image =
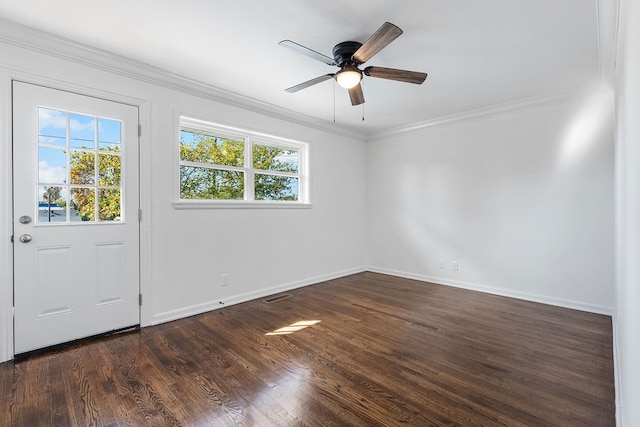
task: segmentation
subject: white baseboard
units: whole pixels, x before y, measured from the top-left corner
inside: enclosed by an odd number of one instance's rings
[[[561,299],[540,295],[504,289],[468,282],[457,281],[438,277],[422,275],[372,266],[352,269],[325,275],[313,277],[251,292],[237,295],[219,300],[213,300],[190,306],[154,314],[150,325],[155,325],[199,314],[240,303],[265,297],[271,295],[366,271],[368,271],[443,285],[535,302],[599,314],[612,315],[613,311],[610,307],[596,305],[570,300]]]
[[[367,271],[366,267],[361,267],[309,278],[255,291],[237,295],[219,300],[210,301],[174,310],[167,311],[155,314],[152,317],[151,325],[155,325],[199,314],[240,303],[262,298],[271,295],[335,279],[362,272]]]
[[[611,316],[613,313],[613,308],[609,307],[585,303],[584,302],[562,299],[535,294],[494,287],[475,283],[459,281],[438,277],[422,275],[389,269],[369,266],[367,271],[380,273],[442,285],[454,287],[508,297],[572,309]]]

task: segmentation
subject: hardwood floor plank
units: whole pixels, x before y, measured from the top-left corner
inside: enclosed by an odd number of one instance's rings
[[[19,426],[332,426],[412,425],[419,426],[615,426],[611,317],[372,273],[362,273],[290,291],[291,297],[273,304],[253,301],[157,326],[92,341],[0,365],[1,426]],[[303,320],[320,322],[286,335],[265,335]]]

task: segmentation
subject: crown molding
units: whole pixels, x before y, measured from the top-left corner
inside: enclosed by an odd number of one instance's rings
[[[608,93],[612,93],[612,88],[604,84],[594,86],[577,88],[563,92],[531,97],[472,109],[462,112],[427,120],[404,126],[398,127],[373,134],[368,136],[368,141],[377,140],[436,126],[479,119],[500,114],[537,108],[542,106],[553,105],[577,99],[587,97],[596,96]]]
[[[365,133],[356,131],[306,115],[229,91],[138,61],[50,33],[0,18],[0,41],[9,44],[143,82],[221,103],[227,105],[314,129],[362,141],[370,141],[414,131],[429,127],[475,119],[516,110],[521,110],[564,101],[577,97],[594,94],[593,88],[578,88],[574,90],[527,98],[475,108],[462,112],[430,119],[377,132]],[[596,2],[601,86],[609,88],[613,87],[615,44],[617,28],[618,0],[593,0]]]
[[[364,136],[360,133],[302,114],[223,89],[126,57],[63,37],[0,18],[0,42],[26,49],[140,81],[213,101],[318,130],[363,141]]]

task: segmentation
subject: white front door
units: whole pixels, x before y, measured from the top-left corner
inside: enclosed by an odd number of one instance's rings
[[[13,82],[13,178],[15,350],[17,354],[139,324],[139,254],[138,111],[137,107],[19,82]]]

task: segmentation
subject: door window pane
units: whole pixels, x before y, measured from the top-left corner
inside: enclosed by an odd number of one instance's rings
[[[67,174],[67,159],[66,150],[62,149],[43,147],[38,147],[38,180],[40,184],[55,184],[62,185],[66,184]]]
[[[99,221],[121,221],[121,189],[100,189],[98,192],[99,197],[98,202],[99,213],[98,217]]]
[[[70,201],[70,221],[95,221],[95,188],[71,188]]]
[[[98,120],[98,144],[100,150],[115,151],[120,151],[120,147],[122,140],[122,121],[100,118]]]
[[[71,150],[70,169],[70,183],[78,185],[95,185],[95,152]]]
[[[38,223],[55,222],[66,222],[66,202],[67,196],[66,191],[66,187],[58,186],[40,186],[40,196],[38,200]]]
[[[53,109],[44,108],[40,107],[38,110],[39,116],[38,124],[39,128],[39,144],[49,145],[66,146],[67,128],[67,112]]]
[[[86,148],[93,149],[95,146],[95,117],[91,116],[74,113],[69,113],[69,122],[70,144],[71,147]]]
[[[98,156],[98,160],[99,186],[120,186],[121,168],[121,156],[117,155],[99,153]]]

